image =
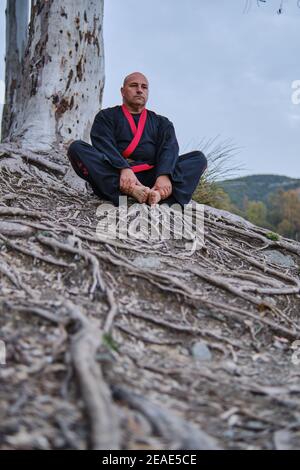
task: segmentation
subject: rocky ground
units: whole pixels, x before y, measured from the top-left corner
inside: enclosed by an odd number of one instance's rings
[[[81,187],[74,185],[66,161],[57,153],[39,156],[8,145],[0,145],[0,337],[0,379],[0,449],[215,449],[300,449],[300,369],[296,342],[300,337],[299,307],[300,303],[300,244],[274,235],[231,214],[205,206],[204,237],[194,215],[202,208],[193,202],[189,208],[190,219],[183,240],[178,237],[178,212],[160,207],[150,213],[148,206],[141,207],[144,221],[150,214],[158,232],[170,216],[170,239],[150,238],[146,228],[135,237],[137,216],[130,205],[129,214],[117,213],[118,227],[123,227],[123,236],[107,236],[97,208],[102,201]],[[125,221],[130,221],[129,235],[124,237]]]

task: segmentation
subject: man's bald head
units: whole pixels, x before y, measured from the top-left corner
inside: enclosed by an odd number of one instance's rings
[[[145,75],[139,72],[134,72],[125,77],[123,83],[123,88],[129,81],[136,80],[134,79],[142,80],[148,84],[149,85],[148,79],[147,79]]]
[[[127,107],[130,112],[135,113],[141,113],[145,107],[148,99],[148,92],[149,84],[147,79],[144,74],[139,72],[135,72],[125,77],[121,91],[123,99],[123,104]]]

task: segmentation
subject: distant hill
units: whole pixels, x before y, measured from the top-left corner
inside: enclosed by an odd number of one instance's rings
[[[246,197],[250,200],[261,201],[267,204],[267,199],[269,194],[274,192],[279,189],[289,190],[294,189],[300,189],[300,178],[294,178],[278,175],[267,174],[265,175],[253,175],[232,179],[220,181],[218,183],[230,197],[232,203],[236,205],[239,209],[243,210],[243,204]]]

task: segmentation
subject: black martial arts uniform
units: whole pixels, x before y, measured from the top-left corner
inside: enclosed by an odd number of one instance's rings
[[[101,198],[112,201],[115,205],[119,205],[119,197],[122,193],[119,188],[120,170],[124,168],[129,168],[138,164],[145,164],[154,165],[154,168],[136,172],[136,176],[142,184],[151,188],[159,175],[169,175],[173,187],[171,196],[159,202],[171,204],[176,203],[182,205],[189,203],[201,177],[207,166],[207,159],[201,151],[195,151],[179,156],[179,149],[173,125],[167,118],[159,115],[152,111],[147,110],[147,120],[139,143],[129,158],[122,157],[122,153],[128,146],[134,137],[129,123],[124,114],[121,105],[101,110],[96,116],[91,131],[91,139],[92,145],[80,140],[74,141],[68,149],[68,156],[76,174],[90,183],[95,194]],[[138,125],[140,114],[132,114],[136,126]]]

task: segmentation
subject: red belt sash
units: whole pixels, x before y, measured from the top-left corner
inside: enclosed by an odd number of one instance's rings
[[[145,108],[142,112],[138,124],[137,128],[132,116],[128,110],[125,105],[122,105],[122,110],[126,118],[129,123],[131,130],[134,136],[132,140],[126,149],[121,154],[127,159],[134,151],[138,145],[142,136],[146,122],[147,118],[147,111]],[[138,172],[152,169],[155,165],[150,165],[146,163],[142,164],[131,166],[131,168],[135,174]]]

